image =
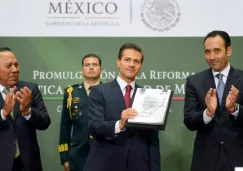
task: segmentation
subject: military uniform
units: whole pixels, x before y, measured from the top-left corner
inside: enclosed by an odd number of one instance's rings
[[[65,89],[64,94],[62,114],[61,120],[60,131],[59,144],[58,149],[60,156],[61,160],[61,164],[66,163],[64,162],[69,162],[69,166],[70,170],[78,171],[82,171],[86,161],[86,159],[90,150],[90,142],[95,140],[90,140],[90,136],[88,132],[88,112],[89,98],[84,86],[84,83],[81,84],[76,84],[69,87]]]

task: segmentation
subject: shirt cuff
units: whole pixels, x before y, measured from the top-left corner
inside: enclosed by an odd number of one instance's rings
[[[203,114],[203,119],[205,124],[208,124],[210,121],[211,123],[211,121],[214,116],[210,117],[206,114],[207,109],[206,109]]]
[[[230,114],[232,115],[236,118],[234,119],[237,119],[239,111],[239,104],[238,107],[236,111]]]
[[[123,130],[120,129],[119,124],[120,120],[116,122],[115,127],[115,134],[117,134],[121,132],[125,131],[125,129]]]
[[[1,111],[1,117],[3,121],[7,119],[4,117],[2,111],[3,113],[3,108]]]

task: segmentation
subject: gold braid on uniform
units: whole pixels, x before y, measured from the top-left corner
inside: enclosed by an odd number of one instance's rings
[[[71,85],[67,90],[68,95],[67,102],[67,107],[69,110],[70,117],[72,120],[71,106],[72,98],[72,94],[73,88]]]
[[[68,151],[68,144],[66,143],[64,144],[60,144],[58,147],[58,149],[59,153]]]

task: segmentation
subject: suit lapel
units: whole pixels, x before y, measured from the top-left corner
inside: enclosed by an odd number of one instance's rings
[[[209,90],[211,88],[216,89],[216,87],[214,77],[211,69],[212,68],[208,69],[204,77],[204,80],[203,85],[205,93],[203,94],[207,95],[206,94]],[[218,103],[216,111],[219,111],[221,107],[219,104],[219,100],[217,96],[217,105]]]
[[[0,108],[3,109],[4,105],[4,98],[3,100],[2,95],[0,95]],[[11,115],[8,115],[8,117],[12,122],[13,120],[13,119]]]
[[[112,81],[110,85],[111,92],[110,92],[114,98],[115,96],[118,101],[118,104],[121,104],[123,109],[126,109],[126,106],[124,97],[121,89],[119,84],[118,83],[116,79]],[[130,107],[132,107],[132,105],[136,92],[136,91],[139,86],[136,83],[135,85],[135,89],[132,96]]]
[[[19,111],[20,107],[20,104],[18,100],[16,100],[13,113],[14,119],[13,117],[14,120],[19,116],[20,110]],[[19,82],[17,85],[17,91],[20,91],[20,89],[22,86]]]
[[[231,85],[237,86],[237,85],[239,81],[240,75],[238,75],[235,69],[231,66],[226,82],[224,89],[224,91],[221,104],[224,104],[220,106],[220,111],[223,111],[221,110],[225,107],[226,101],[226,99],[231,88]]]
[[[4,105],[4,98],[3,100],[2,95],[0,95],[0,108],[3,109]],[[12,114],[8,115],[8,118],[12,121],[13,121],[13,117],[10,115]]]
[[[19,117],[20,109],[19,111],[20,107],[20,103],[16,100],[13,113],[14,119],[13,117],[14,120],[17,119],[18,115]]]
[[[209,90],[211,88],[215,89],[216,88],[214,79],[211,69],[208,69],[205,75],[204,76],[204,80],[203,85],[204,91],[206,92],[205,95]]]
[[[4,101],[2,97],[2,95],[0,95],[0,108],[3,109],[4,105]]]
[[[118,104],[120,104],[123,109],[126,109],[126,106],[123,94],[121,90],[120,86],[117,81],[116,79],[112,81],[110,85],[110,91],[111,89],[110,94],[114,97],[115,97],[116,100],[117,98]]]

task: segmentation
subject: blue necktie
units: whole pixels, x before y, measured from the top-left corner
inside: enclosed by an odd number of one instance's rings
[[[218,78],[219,82],[217,86],[217,93],[219,100],[220,105],[221,105],[223,94],[225,85],[222,78],[223,78],[223,74],[219,73],[215,76]]]

